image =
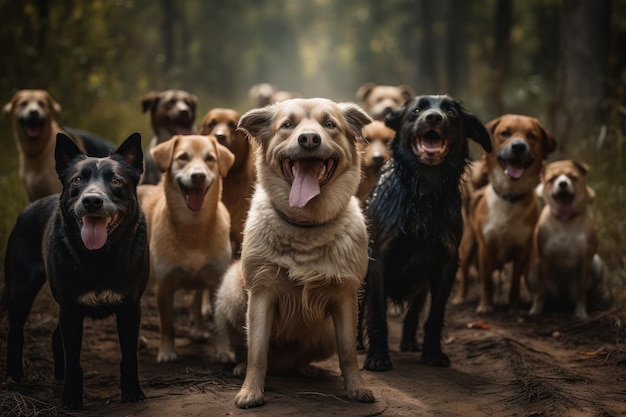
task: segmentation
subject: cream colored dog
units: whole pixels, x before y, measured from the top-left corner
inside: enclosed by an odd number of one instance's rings
[[[367,236],[365,224],[355,193],[360,179],[360,162],[356,144],[362,137],[362,127],[372,120],[355,104],[338,104],[326,99],[292,99],[245,113],[240,120],[239,127],[258,142],[256,164],[258,180],[245,227],[241,263],[233,267],[241,270],[227,272],[216,300],[216,322],[223,320],[222,307],[235,312],[229,316],[236,328],[247,328],[247,357],[246,378],[235,400],[237,407],[248,408],[263,405],[266,373],[269,365],[272,370],[297,369],[305,372],[312,361],[324,360],[337,352],[348,398],[365,402],[374,401],[373,392],[365,387],[358,368],[356,349],[357,293],[363,282],[367,266]],[[247,293],[247,323],[240,322],[246,301],[242,287]]]
[[[578,161],[564,160],[550,163],[545,168],[540,186],[541,196],[546,204],[542,211],[534,232],[533,259],[527,282],[533,294],[533,304],[529,314],[538,314],[542,311],[546,295],[558,298],[565,298],[575,302],[575,316],[582,319],[588,318],[586,305],[587,293],[591,283],[589,277],[598,277],[598,272],[594,274],[592,267],[598,246],[598,239],[593,220],[590,206],[595,197],[595,193],[587,184],[586,178],[590,168],[585,163]],[[595,262],[600,262],[598,257]]]
[[[173,305],[174,295],[177,290],[183,288],[196,290],[196,296],[191,307],[193,325],[190,335],[192,339],[207,338],[201,315],[202,290],[208,289],[213,294],[232,259],[230,239],[230,215],[221,200],[222,180],[234,162],[234,156],[228,149],[218,143],[214,136],[189,135],[177,135],[153,148],[151,152],[158,167],[164,174],[158,185],[139,186],[139,195],[146,215],[149,231],[151,278],[155,284],[161,328],[161,342],[157,358],[157,362],[169,362],[177,359],[174,340]]]

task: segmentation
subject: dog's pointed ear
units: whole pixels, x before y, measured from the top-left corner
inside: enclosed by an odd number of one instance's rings
[[[470,138],[479,144],[487,154],[492,151],[492,142],[490,134],[483,124],[476,116],[462,108],[461,112],[463,116],[466,132],[466,137]]]
[[[9,115],[12,113],[13,105],[13,100],[4,105],[3,108],[3,113],[8,116]]]
[[[220,144],[215,137],[215,142],[218,156],[219,172],[222,177],[226,176],[233,165],[235,160],[235,155],[225,146]]]
[[[405,103],[406,102],[408,101],[417,94],[415,92],[410,86],[406,85],[400,85],[396,87],[400,90],[400,91]]]
[[[77,156],[82,155],[86,157],[85,152],[66,134],[60,132],[56,135],[55,158],[55,166],[59,179],[62,179],[71,161],[73,161]]]
[[[587,175],[590,171],[590,167],[584,162],[577,160],[573,160],[572,162],[575,167],[584,175]]]
[[[182,135],[175,135],[170,139],[166,141],[159,144],[151,149],[151,153],[154,160],[157,166],[161,172],[165,172],[169,169],[173,156],[173,151],[181,136]]]
[[[143,162],[143,152],[141,144],[141,136],[139,132],[134,132],[126,139],[124,141],[113,153],[121,156],[126,163],[141,175],[144,171]]]
[[[359,88],[355,94],[356,99],[362,102],[366,100],[373,90],[377,85],[377,84],[372,82],[368,82],[359,87]]]
[[[241,117],[238,123],[237,130],[241,130],[247,135],[262,144],[264,134],[270,127],[276,113],[276,105],[269,105],[264,107],[250,110]]]
[[[341,109],[352,137],[357,141],[364,141],[363,131],[363,127],[369,124],[374,120],[360,107],[353,103],[345,102],[347,103],[338,103]]]
[[[394,110],[387,114],[384,119],[385,125],[396,132],[400,129],[401,122],[404,114],[404,111],[406,107],[406,102],[404,106],[398,110]]]
[[[144,113],[149,110],[152,109],[155,104],[159,101],[160,97],[160,93],[156,91],[151,91],[142,97],[141,101],[142,111]]]
[[[557,147],[557,142],[555,137],[552,132],[547,129],[537,120],[538,126],[543,135],[542,146],[543,158],[546,159],[548,155],[555,151]]]
[[[62,109],[61,105],[51,96],[51,94],[46,91],[45,93],[46,101],[47,99],[49,105],[57,115],[60,113]]]

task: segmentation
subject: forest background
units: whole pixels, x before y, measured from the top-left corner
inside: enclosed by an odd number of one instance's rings
[[[145,145],[152,134],[148,115],[141,112],[140,98],[151,90],[181,88],[199,96],[198,121],[212,107],[231,107],[243,113],[254,105],[246,95],[251,85],[265,81],[307,97],[325,97],[338,101],[355,101],[355,92],[363,83],[410,85],[419,94],[451,94],[485,122],[504,113],[521,113],[537,117],[556,135],[560,148],[550,159],[576,158],[591,164],[590,183],[598,195],[593,207],[601,240],[599,251],[606,263],[607,308],[624,309],[626,251],[622,243],[626,238],[626,163],[624,154],[626,127],[626,3],[618,0],[317,0],[306,1],[272,0],[243,1],[187,0],[68,0],[55,2],[44,0],[0,0],[0,103],[6,103],[21,88],[46,88],[62,106],[61,123],[87,130],[118,143],[134,131],[141,132]],[[3,258],[7,237],[20,210],[27,204],[17,173],[17,156],[7,116],[0,120],[0,254]]]

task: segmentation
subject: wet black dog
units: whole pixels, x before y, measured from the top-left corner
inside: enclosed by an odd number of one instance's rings
[[[462,232],[461,201],[459,181],[469,159],[469,147],[466,138],[473,138],[488,152],[492,151],[489,134],[477,118],[463,109],[459,102],[447,96],[421,96],[410,99],[402,109],[389,114],[384,122],[397,133],[391,144],[392,158],[384,167],[380,178],[367,201],[366,212],[370,225],[370,258],[367,275],[366,298],[366,314],[370,347],[364,365],[366,369],[374,371],[390,370],[392,366],[388,353],[386,311],[387,298],[400,305],[408,302],[409,308],[404,319],[401,346],[401,351],[416,351],[420,349],[416,339],[418,317],[430,289],[432,304],[426,324],[421,362],[429,365],[448,366],[450,361],[441,349],[441,336],[446,304],[458,265],[458,248]]]
[[[84,317],[102,318],[116,314],[122,357],[120,366],[122,401],[142,401],[145,397],[139,385],[137,370],[137,348],[140,319],[140,299],[148,281],[149,261],[146,222],[138,203],[136,188],[143,170],[143,157],[140,134],[136,133],[130,136],[107,158],[87,157],[68,136],[59,132],[55,151],[56,169],[63,186],[63,193],[45,197],[32,203],[21,213],[9,238],[5,260],[6,285],[2,300],[3,307],[7,308],[10,327],[7,339],[7,380],[19,382],[23,375],[23,328],[35,297],[48,278],[54,298],[60,306],[58,326],[53,335],[53,347],[56,379],[65,377],[62,404],[65,409],[76,409],[82,407],[83,385],[83,373],[80,362]]]

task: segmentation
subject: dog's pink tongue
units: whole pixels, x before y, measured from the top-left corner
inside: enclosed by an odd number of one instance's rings
[[[187,188],[186,201],[188,208],[192,211],[197,212],[201,210],[203,205],[204,199],[204,190],[200,188]]]
[[[301,160],[296,163],[296,174],[290,191],[289,202],[290,206],[294,208],[303,208],[311,199],[320,194],[320,188],[318,178],[320,172],[323,166],[323,162],[319,160]]]
[[[572,213],[572,206],[570,202],[565,199],[557,198],[555,198],[557,205],[557,215],[560,220],[565,222],[569,219]]]
[[[35,138],[39,136],[41,129],[37,127],[38,128],[26,126],[25,128],[26,134],[30,137]]]
[[[105,244],[107,240],[107,233],[106,218],[102,217],[87,216],[83,218],[83,224],[81,230],[81,238],[85,246],[89,250],[96,250],[102,248]]]
[[[521,166],[514,165],[510,163],[506,165],[505,172],[506,175],[513,179],[520,179],[524,172],[524,168]]]

